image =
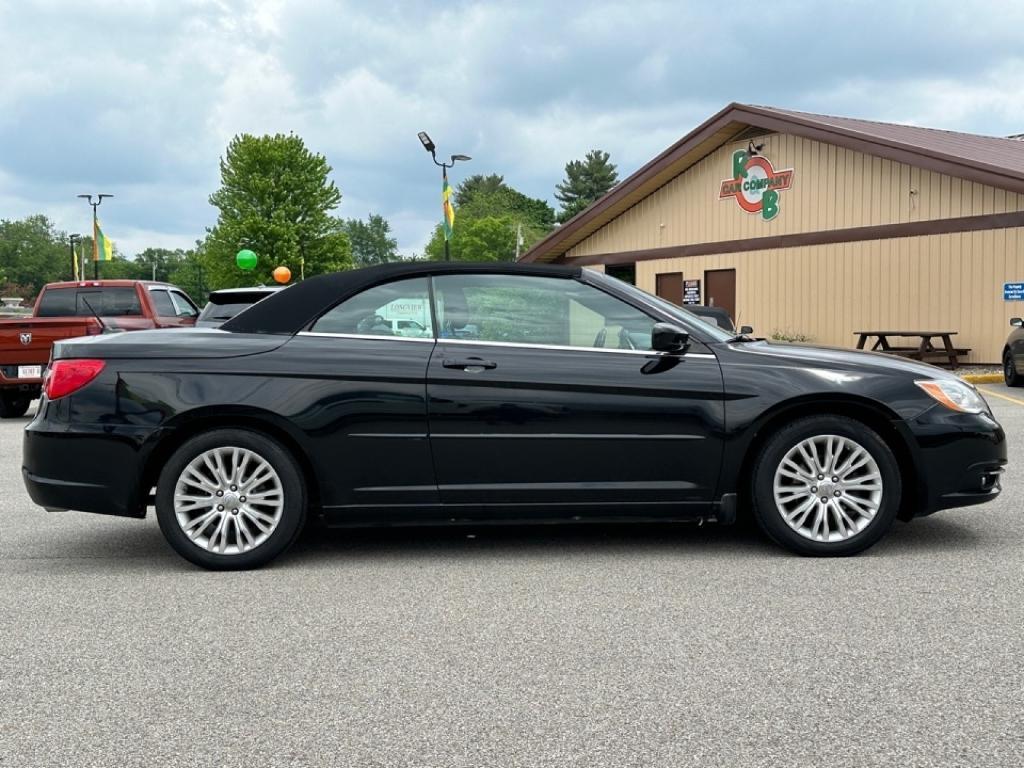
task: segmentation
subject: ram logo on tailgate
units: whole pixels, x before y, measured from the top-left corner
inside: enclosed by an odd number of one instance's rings
[[[27,345],[31,344],[32,340],[32,333],[29,332],[25,333],[20,333],[20,343],[23,345]]]

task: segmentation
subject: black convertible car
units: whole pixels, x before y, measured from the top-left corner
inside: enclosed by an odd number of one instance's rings
[[[665,301],[599,273],[563,266],[422,264],[391,265],[313,278],[257,303],[216,330],[140,332],[69,340],[56,344],[40,408],[24,437],[24,480],[34,501],[43,506],[141,518],[154,503],[161,530],[180,555],[208,568],[248,568],[271,561],[294,541],[310,513],[334,525],[534,521],[734,519],[750,512],[770,538],[803,555],[848,555],[876,543],[895,520],[995,498],[1006,458],[1004,433],[976,389],[938,368],[866,352],[771,343],[728,333]]]

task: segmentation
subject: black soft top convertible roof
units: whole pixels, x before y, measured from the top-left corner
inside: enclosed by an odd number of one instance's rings
[[[317,276],[291,286],[253,305],[221,326],[221,330],[237,333],[249,333],[294,335],[307,327],[322,314],[339,302],[369,287],[402,278],[458,273],[520,274],[568,278],[579,277],[582,268],[546,264],[406,262],[389,264]]]

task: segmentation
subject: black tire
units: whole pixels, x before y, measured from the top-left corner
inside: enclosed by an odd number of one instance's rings
[[[303,474],[292,454],[275,440],[260,433],[242,429],[217,429],[191,438],[174,452],[161,471],[157,484],[156,512],[161,531],[174,550],[191,562],[211,570],[241,570],[261,567],[282,554],[298,538],[307,517],[307,491]],[[182,473],[192,460],[213,449],[237,447],[251,451],[270,465],[279,478],[283,497],[280,519],[265,541],[246,551],[233,553],[212,552],[191,539],[179,524],[174,504],[175,488]]]
[[[27,412],[31,403],[31,398],[27,395],[0,393],[0,418],[16,418],[23,417]]]
[[[1024,386],[1024,378],[1017,372],[1013,357],[1009,350],[1005,350],[1003,357],[1003,371],[1005,384],[1009,387],[1019,387]]]
[[[882,538],[892,525],[900,505],[902,483],[898,465],[890,448],[876,432],[861,422],[842,416],[812,416],[797,420],[781,429],[765,443],[754,465],[752,493],[754,516],[761,530],[776,543],[798,554],[810,556],[848,556],[864,551]],[[809,437],[836,435],[853,441],[867,452],[878,466],[882,487],[878,510],[862,529],[842,540],[825,541],[808,538],[795,530],[787,523],[775,500],[774,481],[776,472],[787,453]]]

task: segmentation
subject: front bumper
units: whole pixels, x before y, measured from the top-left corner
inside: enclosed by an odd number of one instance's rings
[[[141,518],[145,517],[150,488],[143,486],[143,475],[148,455],[160,430],[149,427],[94,425],[74,425],[51,423],[37,417],[25,430],[23,438],[23,478],[27,491],[35,504],[53,510],[74,510],[101,514]]]
[[[906,424],[912,434],[920,482],[918,494],[920,502],[916,514],[927,515],[943,509],[974,505],[993,500],[1001,491],[1000,479],[1007,462],[1006,438],[1003,429],[990,414],[960,414],[937,405]]]

